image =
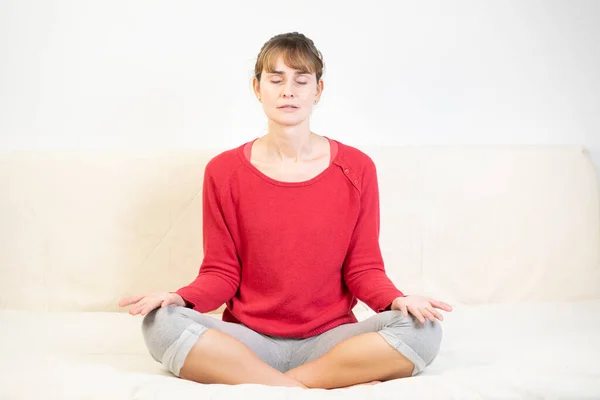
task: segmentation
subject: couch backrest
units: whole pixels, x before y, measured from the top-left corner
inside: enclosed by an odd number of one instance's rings
[[[360,147],[377,162],[381,198],[381,246],[389,275],[403,292],[428,295],[454,303],[474,304],[531,300],[570,300],[600,297],[600,199],[597,175],[584,149],[577,146],[470,146],[464,147]],[[124,295],[177,289],[194,279],[202,259],[201,192],[204,165],[221,149],[141,153],[119,152],[26,151],[0,154],[0,221],[0,308],[77,311],[81,310],[118,311],[117,300]]]
[[[466,146],[462,147],[413,147],[363,150],[373,155],[379,165],[382,208],[382,250],[395,283],[410,293],[422,293],[455,303],[480,304],[494,302],[569,300],[600,298],[600,200],[598,178],[586,150],[579,146]],[[402,271],[410,265],[411,271]]]

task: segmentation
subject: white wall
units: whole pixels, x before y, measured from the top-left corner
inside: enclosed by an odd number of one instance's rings
[[[3,0],[0,4],[0,149],[30,148],[181,147],[193,146],[216,147],[234,146],[262,134],[266,128],[265,116],[252,94],[250,84],[255,58],[263,43],[278,32],[299,31],[313,38],[326,59],[325,93],[313,115],[312,130],[355,145],[377,142],[393,144],[585,144],[600,166],[600,1],[392,1],[368,2],[274,1],[111,1]]]

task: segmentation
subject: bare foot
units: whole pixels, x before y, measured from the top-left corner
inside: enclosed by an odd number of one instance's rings
[[[381,383],[381,381],[373,381],[369,382],[353,385],[345,387],[346,388],[354,387],[359,386],[371,385],[375,385],[379,383]]]

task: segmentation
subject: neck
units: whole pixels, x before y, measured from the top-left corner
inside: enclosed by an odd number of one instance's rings
[[[307,124],[302,124],[295,126],[283,126],[269,122],[269,126],[268,133],[261,138],[266,150],[268,157],[272,157],[280,161],[298,162],[304,160],[309,159],[314,152],[315,145],[317,142],[317,135],[311,132]]]

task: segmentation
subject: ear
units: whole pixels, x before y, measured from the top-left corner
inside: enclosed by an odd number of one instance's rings
[[[256,77],[257,76],[255,76],[252,81],[252,85],[254,93],[258,100],[261,96],[260,89],[260,83]]]
[[[317,85],[317,89],[315,97],[316,102],[317,101],[319,101],[322,94],[324,88],[324,84],[323,79],[320,79]]]

